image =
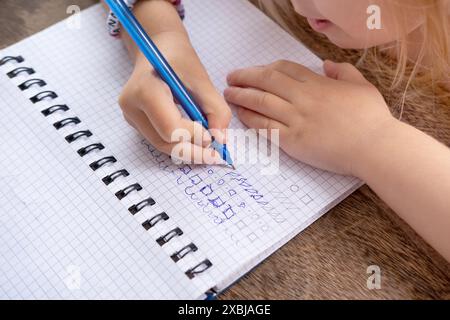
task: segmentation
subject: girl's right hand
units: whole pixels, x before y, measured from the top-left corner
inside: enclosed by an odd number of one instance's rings
[[[183,116],[175,103],[169,87],[163,82],[145,57],[140,52],[136,54],[135,67],[133,72],[122,92],[119,102],[126,121],[142,134],[155,148],[184,162],[213,164],[224,163],[219,154],[209,147],[212,141],[211,134],[204,129],[200,123],[194,122]],[[167,31],[152,36],[153,40],[190,92],[207,117],[212,134],[218,142],[225,143],[225,130],[228,126],[231,119],[231,110],[220,93],[216,90],[200,60],[192,46],[186,33],[175,31]],[[173,140],[172,136],[177,129],[183,129],[191,135],[191,140],[182,142]],[[172,154],[172,149],[177,145],[177,155]]]

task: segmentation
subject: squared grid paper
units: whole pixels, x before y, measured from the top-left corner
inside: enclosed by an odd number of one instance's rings
[[[2,140],[0,151],[1,174],[0,207],[1,231],[0,297],[25,299],[70,298],[81,299],[120,298],[178,298],[183,299],[197,297],[202,295],[158,247],[138,224],[117,205],[117,200],[110,192],[104,192],[104,186],[49,123],[39,111],[43,105],[33,105],[27,98],[31,91],[25,97],[14,84],[27,79],[22,77],[12,81],[4,75],[18,65],[9,65],[0,69],[1,106],[3,110],[0,122]],[[30,51],[29,42],[24,42],[0,54],[19,53],[25,55]],[[69,270],[74,267],[78,269],[80,284],[70,282],[76,280]],[[25,64],[39,69],[39,64],[26,58]],[[45,79],[38,73],[34,76]]]
[[[8,49],[3,53],[21,54],[38,73],[32,76],[47,80],[50,89],[58,92],[58,99],[33,105],[15,88],[11,89],[4,82],[19,84],[24,78],[0,81],[5,88],[2,98],[10,110],[2,128],[10,142],[1,146],[1,164],[13,173],[0,178],[8,183],[0,197],[1,219],[8,222],[0,227],[5,241],[1,253],[11,263],[0,265],[5,272],[0,281],[0,296],[13,297],[146,297],[197,297],[215,284],[220,289],[227,286],[331,208],[359,185],[357,180],[320,171],[299,163],[281,153],[281,174],[276,176],[262,176],[257,166],[239,166],[239,172],[270,204],[270,211],[253,201],[234,180],[218,183],[230,172],[223,168],[197,167],[185,175],[164,156],[156,152],[124,121],[117,103],[118,96],[132,69],[125,50],[119,41],[108,37],[104,29],[104,15],[99,5],[82,12],[82,30],[69,30],[63,22]],[[321,61],[244,0],[190,0],[186,2],[188,15],[185,23],[195,46],[216,86],[223,91],[227,73],[235,68],[272,62],[281,58],[297,61],[320,73]],[[216,195],[237,210],[237,214],[218,226],[211,217],[222,215],[221,211],[205,205],[204,199],[198,199],[199,186],[214,185]],[[69,293],[60,278],[68,265],[77,265],[73,261],[83,264],[82,272],[89,273],[82,284],[89,288]],[[207,257],[213,262],[213,268],[189,282],[183,272]],[[24,212],[34,212],[33,216],[44,215],[42,225],[22,224],[19,217],[12,219],[20,202]],[[192,241],[200,249],[176,264],[167,257]],[[158,202],[155,207],[145,209],[133,218],[126,209],[150,195]],[[67,114],[56,114],[44,120],[39,111],[55,103],[67,103],[71,109]],[[130,195],[119,204],[113,193],[137,181],[145,190]],[[171,219],[146,232],[140,224],[162,211],[167,212]],[[132,174],[128,179],[120,179],[108,187],[101,183],[101,178],[123,167]],[[179,226],[185,233],[161,248],[153,240]],[[115,156],[119,162],[93,173],[88,166],[92,161],[111,155]],[[90,129],[95,137],[80,140],[69,146],[63,139],[66,135],[82,129]],[[100,141],[107,149],[80,159],[76,153],[79,148]],[[83,124],[56,131],[51,124],[68,116],[78,116]],[[25,245],[33,254],[13,258],[22,250]],[[19,194],[33,197],[34,201],[23,204]],[[24,96],[29,97],[41,90],[31,88]],[[231,128],[245,128],[235,118]],[[18,189],[12,187],[18,178],[23,180]],[[98,249],[102,254],[97,259],[93,256]],[[68,216],[60,220],[61,211]],[[28,264],[16,262],[25,258]],[[33,183],[26,183],[31,175]],[[45,173],[38,166],[46,167]],[[16,271],[12,265],[22,268]]]

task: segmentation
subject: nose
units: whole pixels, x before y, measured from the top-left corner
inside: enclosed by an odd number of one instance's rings
[[[293,6],[295,11],[299,14],[305,17],[311,18],[320,19],[324,18],[319,11],[316,6],[314,0],[291,0],[291,2]]]

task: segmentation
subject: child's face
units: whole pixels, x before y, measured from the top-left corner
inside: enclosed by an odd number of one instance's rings
[[[341,47],[348,48],[362,49],[389,43],[398,39],[403,32],[410,33],[420,26],[422,21],[416,9],[411,8],[408,4],[413,4],[415,0],[401,0],[396,2],[401,4],[401,6],[392,4],[393,0],[291,0],[297,13],[307,18],[312,28],[326,35],[332,42]],[[368,26],[368,21],[371,16],[367,11],[370,5],[375,5],[380,8],[381,18],[381,30],[370,30]],[[398,10],[401,9],[406,21],[406,30],[400,31],[396,22],[396,17],[393,13],[394,9]]]

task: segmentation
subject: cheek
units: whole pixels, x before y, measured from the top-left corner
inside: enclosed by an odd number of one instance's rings
[[[341,0],[337,1],[323,0],[315,0],[315,4],[318,11],[320,11],[325,18],[333,22],[334,27],[325,33],[330,39],[333,42],[339,46],[347,48],[358,48],[358,49],[371,47],[391,42],[397,39],[398,35],[392,15],[383,0]],[[367,23],[380,16],[382,30],[370,30]],[[375,5],[380,8],[379,15],[368,13],[368,9],[370,5]]]
[[[316,0],[291,0],[291,2],[293,6],[295,11],[299,14],[306,17],[316,17],[314,18],[320,17],[320,13],[317,9],[315,3]]]

